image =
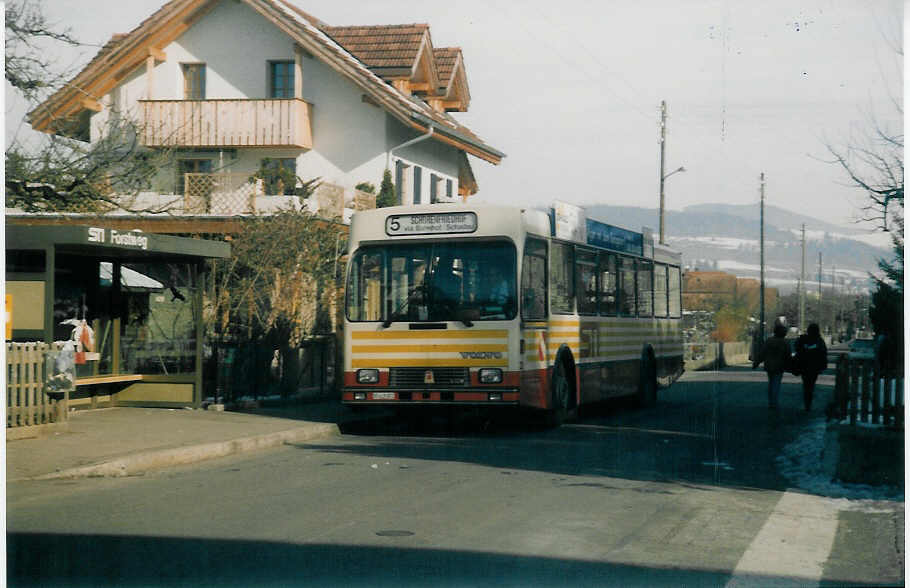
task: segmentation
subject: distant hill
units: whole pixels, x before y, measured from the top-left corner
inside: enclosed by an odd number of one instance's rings
[[[766,279],[780,282],[774,284],[786,291],[795,285],[799,277],[802,255],[800,227],[806,224],[806,277],[808,282],[818,282],[818,253],[822,254],[822,277],[824,285],[830,285],[832,268],[836,268],[838,284],[846,287],[867,288],[868,274],[877,270],[877,259],[890,257],[890,250],[872,245],[857,239],[868,232],[859,228],[841,227],[803,214],[765,205],[765,251]],[[760,246],[759,205],[702,204],[688,207],[681,211],[667,211],[665,217],[667,239],[670,245],[681,250],[688,266],[701,269],[720,269],[744,277],[757,277],[759,273]],[[587,205],[585,209],[589,217],[633,230],[649,227],[657,234],[659,222],[659,210],[646,208],[604,205]]]

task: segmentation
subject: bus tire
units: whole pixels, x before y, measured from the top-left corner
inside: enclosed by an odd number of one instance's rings
[[[558,427],[567,420],[569,413],[569,407],[571,395],[571,385],[569,381],[565,360],[561,359],[555,364],[553,371],[553,375],[551,379],[551,407],[548,413],[548,424],[552,427]]]
[[[656,361],[650,349],[644,352],[640,364],[640,376],[638,390],[638,400],[641,407],[652,407],[656,404],[657,398],[657,376]]]

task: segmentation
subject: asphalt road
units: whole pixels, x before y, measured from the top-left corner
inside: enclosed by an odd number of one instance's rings
[[[799,386],[785,384],[780,412],[767,410],[763,373],[745,372],[692,374],[662,393],[657,407],[642,410],[620,401],[584,413],[579,421],[552,431],[504,419],[434,417],[411,424],[381,419],[318,442],[129,478],[15,483],[7,486],[8,568],[10,585],[345,585],[672,586],[901,584],[903,543],[896,545],[897,526],[903,527],[903,502],[835,500],[796,488],[781,472],[777,459],[823,414],[823,401],[808,415],[802,411]]]

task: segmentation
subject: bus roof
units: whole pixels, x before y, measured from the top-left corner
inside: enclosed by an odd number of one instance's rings
[[[508,237],[517,243],[523,241],[525,233],[551,237],[601,249],[605,249],[675,264],[681,263],[681,253],[663,244],[655,243],[652,232],[646,228],[641,233],[585,217],[583,208],[557,203],[549,210],[490,204],[439,203],[434,204],[398,206],[358,211],[352,216],[350,243],[446,237]]]

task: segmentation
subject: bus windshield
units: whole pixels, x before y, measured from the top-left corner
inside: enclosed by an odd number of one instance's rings
[[[385,321],[436,322],[445,321],[504,320],[513,319],[517,312],[516,279],[516,252],[513,243],[500,241],[488,242],[428,242],[361,246],[353,256],[347,290],[347,316],[350,321]]]

